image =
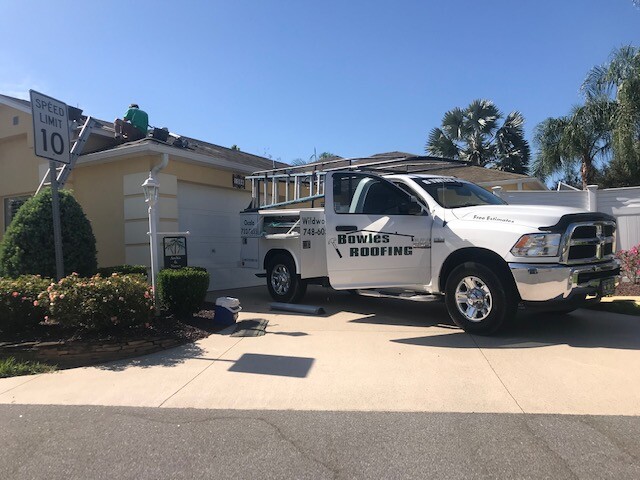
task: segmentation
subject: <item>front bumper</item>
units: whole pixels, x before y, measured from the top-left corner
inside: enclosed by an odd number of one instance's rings
[[[549,265],[540,264],[508,263],[516,283],[521,299],[525,302],[558,301],[568,300],[577,296],[591,296],[599,294],[601,284],[603,280],[614,278],[617,285],[619,279],[620,267],[617,261],[613,260],[604,263],[585,265],[574,265],[570,266],[557,264]]]

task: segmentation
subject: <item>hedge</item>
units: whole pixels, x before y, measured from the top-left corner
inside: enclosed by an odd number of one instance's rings
[[[162,307],[172,313],[178,315],[190,315],[199,311],[203,305],[209,284],[209,273],[202,267],[187,267],[180,269],[164,269],[159,272],[157,284],[159,302]]]

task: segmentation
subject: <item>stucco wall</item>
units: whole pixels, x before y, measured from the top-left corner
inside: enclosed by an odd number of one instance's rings
[[[148,171],[160,161],[158,155],[133,158],[123,158],[114,162],[99,164],[83,164],[75,167],[72,175],[74,196],[82,206],[85,213],[91,222],[97,243],[98,255],[98,265],[103,266],[110,266],[126,263],[125,244],[125,194],[123,178],[128,175]],[[139,186],[139,194],[144,205],[144,198]]]
[[[41,179],[39,172],[39,166],[46,163],[46,159],[40,159],[33,154],[32,139],[32,129],[31,116],[15,109],[0,105],[0,236],[0,241],[4,233],[4,198],[33,194],[37,188]],[[17,125],[14,125],[14,117],[17,118]]]

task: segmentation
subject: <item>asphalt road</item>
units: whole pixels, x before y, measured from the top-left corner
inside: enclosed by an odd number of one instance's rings
[[[195,479],[204,478],[227,479],[432,478],[444,479],[465,478],[551,478],[640,479],[640,417],[508,414],[441,413],[331,412],[212,410],[69,406],[0,405],[0,479]]]

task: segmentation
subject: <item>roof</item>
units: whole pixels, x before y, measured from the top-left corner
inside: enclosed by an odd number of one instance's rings
[[[0,94],[0,97],[7,100],[19,103],[25,106],[26,107],[30,108],[30,102],[27,100],[25,100]]]
[[[26,113],[30,113],[31,109],[30,102],[26,100],[21,99],[0,94],[0,104],[4,104],[15,108]]]
[[[448,176],[455,176],[476,183],[494,182],[496,181],[513,180],[517,181],[533,178],[526,175],[519,174],[493,169],[469,165],[462,165],[462,166],[439,168],[428,171],[430,174]]]
[[[358,165],[376,164],[375,169],[381,172],[390,173],[416,173],[455,177],[484,186],[494,186],[521,183],[534,183],[541,189],[546,190],[545,185],[538,179],[530,176],[470,165],[465,161],[453,159],[415,155],[407,152],[394,151],[375,154],[368,157],[347,158],[335,157],[321,161],[295,166],[289,166],[273,173],[288,174],[307,172],[313,170],[333,170]],[[252,175],[259,175],[272,172],[258,171]]]
[[[117,143],[115,138],[113,144],[101,149],[99,152],[125,150],[125,146],[162,143],[176,150],[176,154],[187,151],[225,161],[246,166],[250,169],[266,169],[286,167],[287,164],[256,155],[228,148],[200,140],[175,134],[171,134],[166,143],[152,138],[148,138],[123,144]],[[29,101],[0,94],[0,102],[24,111],[31,112],[31,105]],[[114,135],[113,123],[107,121],[94,118],[98,124],[104,135]],[[187,141],[174,144],[178,138]],[[176,146],[180,144],[186,146]]]

